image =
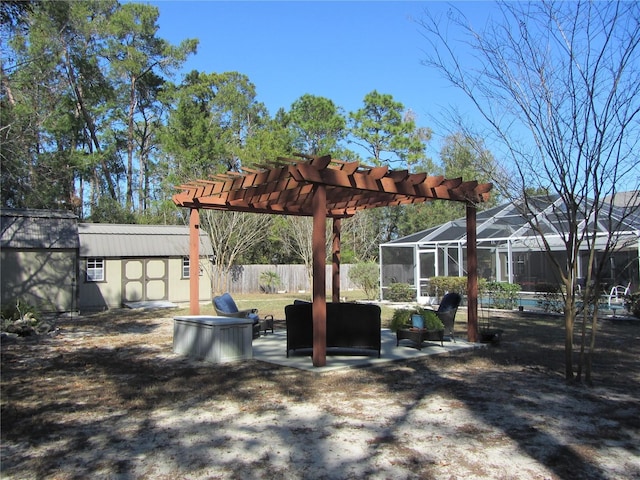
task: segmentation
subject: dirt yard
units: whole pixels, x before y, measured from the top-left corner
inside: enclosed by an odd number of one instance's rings
[[[563,334],[560,318],[506,314],[493,318],[494,325],[505,330],[501,345],[463,354],[400,362],[372,368],[343,370],[320,374],[280,367],[254,360],[241,363],[213,365],[176,356],[172,351],[172,311],[122,311],[58,321],[56,336],[3,341],[1,355],[1,475],[2,479],[364,479],[640,479],[640,322],[601,320],[592,388],[564,381]]]

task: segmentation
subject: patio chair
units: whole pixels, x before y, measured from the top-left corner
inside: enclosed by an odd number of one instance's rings
[[[273,315],[266,315],[262,323],[260,320],[257,309],[249,309],[239,310],[235,302],[229,293],[223,293],[225,294],[213,298],[213,304],[217,315],[222,316],[242,318],[251,318],[253,321],[253,338],[256,338],[260,336],[260,330],[263,329],[265,334],[269,328],[273,334],[274,329],[273,324]]]
[[[622,285],[617,285],[612,288],[609,294],[608,299],[608,304],[611,309],[613,303],[621,303],[624,299],[624,297],[630,293],[631,281],[626,286]]]
[[[455,343],[454,330],[454,322],[457,311],[462,299],[458,293],[451,292],[444,295],[436,312],[436,314],[440,319],[444,325],[445,330],[443,334],[449,336]]]

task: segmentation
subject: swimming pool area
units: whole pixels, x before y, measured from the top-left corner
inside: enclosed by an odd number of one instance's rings
[[[520,296],[516,303],[516,308],[521,307],[525,311],[536,311],[562,312],[564,304],[563,300],[555,301],[551,301],[536,297],[534,293],[528,294],[525,293]],[[609,307],[608,298],[602,297],[599,303],[598,312],[603,315],[622,315],[627,313],[623,302],[612,303]],[[479,298],[478,303],[479,309],[494,308],[495,300],[488,298]],[[543,308],[545,304],[549,304],[547,309]]]

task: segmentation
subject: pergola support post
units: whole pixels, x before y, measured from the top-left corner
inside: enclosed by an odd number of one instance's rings
[[[312,362],[314,367],[321,367],[326,365],[326,263],[325,239],[326,219],[326,187],[322,185],[315,185],[313,195],[312,203],[313,217],[312,240],[313,272],[313,296],[312,303],[313,343]]]
[[[199,296],[199,229],[200,225],[199,216],[199,210],[196,208],[192,208],[190,212],[190,218],[189,222],[190,228],[189,270],[190,288],[190,315],[200,315]]]
[[[467,333],[469,342],[478,342],[478,280],[477,257],[477,240],[476,229],[477,225],[476,214],[476,206],[471,203],[466,203],[467,248],[467,274],[468,278],[467,289],[468,319],[468,331]]]
[[[340,302],[340,292],[341,288],[340,279],[340,265],[341,243],[341,218],[334,218],[333,223],[332,257],[332,302],[336,303]]]

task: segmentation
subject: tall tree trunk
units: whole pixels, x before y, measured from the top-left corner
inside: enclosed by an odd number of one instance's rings
[[[569,380],[573,379],[574,375],[573,368],[573,340],[574,322],[575,318],[570,311],[565,311],[565,378]]]
[[[69,58],[68,47],[67,47],[63,56],[69,83],[73,90],[76,97],[77,108],[81,113],[90,135],[90,137],[96,151],[101,153],[101,149],[99,141],[97,137],[96,128],[95,124],[85,105],[84,99],[81,88],[78,83],[72,66]],[[109,192],[110,196],[117,201],[116,189],[111,177],[110,170],[101,154],[100,155],[100,161]]]
[[[134,118],[136,99],[135,86],[136,88],[136,77],[132,75],[130,86],[130,88],[128,122],[127,148],[127,175],[126,202],[127,206],[131,211],[133,204],[133,167],[134,135]]]

